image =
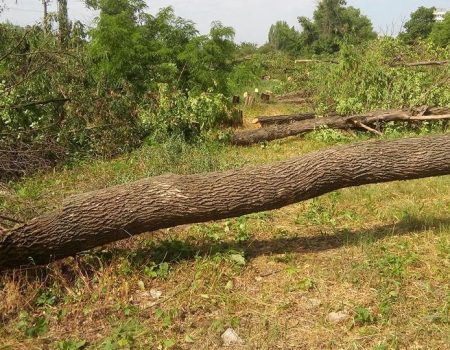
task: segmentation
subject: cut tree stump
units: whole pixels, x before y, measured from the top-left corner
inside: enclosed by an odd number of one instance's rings
[[[412,115],[410,111],[403,110],[389,111],[383,111],[351,116],[333,116],[302,120],[288,124],[272,125],[263,128],[240,131],[235,132],[232,137],[231,142],[236,145],[243,146],[251,145],[259,142],[268,141],[304,134],[322,128],[341,129],[339,130],[356,129],[367,130],[366,127],[370,127],[381,122],[403,122],[426,121],[434,121],[450,119],[450,109],[442,108],[426,108],[426,115],[420,115],[416,116]],[[445,112],[449,114],[436,115],[436,113],[442,113]],[[269,117],[273,119],[276,117]]]
[[[41,216],[0,234],[0,269],[12,268],[34,264],[45,264],[96,247],[143,233],[185,224],[197,223],[240,216],[246,214],[279,208],[343,188],[374,183],[413,179],[450,174],[450,134],[438,136],[404,139],[392,141],[374,141],[331,148],[273,164],[248,167],[242,169],[187,176],[169,175],[159,176],[72,197],[66,201],[61,209]]]

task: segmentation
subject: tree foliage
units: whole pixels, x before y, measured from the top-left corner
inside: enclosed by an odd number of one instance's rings
[[[93,27],[88,30],[79,21],[69,25],[66,16],[56,16],[52,27],[60,30],[35,26],[24,28],[5,24],[0,26],[0,132],[2,136],[0,152],[6,147],[9,153],[18,155],[10,149],[19,149],[18,143],[25,145],[38,145],[51,157],[77,157],[87,154],[109,156],[123,152],[140,144],[146,136],[155,132],[155,124],[145,123],[144,111],[149,111],[158,116],[157,110],[161,107],[159,90],[161,84],[166,84],[173,97],[181,99],[189,93],[190,101],[196,101],[196,96],[208,91],[219,95],[201,99],[203,118],[209,110],[212,123],[203,123],[202,131],[216,127],[225,116],[220,109],[207,106],[224,102],[220,94],[229,92],[228,74],[232,72],[236,46],[233,41],[234,33],[233,29],[214,22],[209,35],[200,36],[193,23],[176,16],[171,8],[164,8],[154,15],[146,12],[145,0],[88,0],[88,5],[99,12]],[[11,158],[12,165],[17,163],[17,158]],[[172,104],[174,111],[181,105]]]
[[[300,43],[299,33],[294,27],[290,27],[285,21],[279,21],[272,25],[269,32],[268,37],[268,42],[274,49],[289,52],[298,52],[300,49],[299,45]]]
[[[227,75],[233,70],[233,61],[236,50],[236,46],[233,40],[235,34],[233,28],[224,26],[219,22],[213,22],[209,35],[205,35],[194,37],[186,46],[179,56],[183,62],[186,78],[185,87],[192,91],[203,91],[228,92],[227,79]]]
[[[367,41],[376,38],[371,21],[365,16],[361,14],[360,10],[350,6],[347,8],[345,0],[322,0],[315,11],[312,20],[305,17],[299,17],[298,19],[303,29],[301,36],[303,42],[303,46],[307,47],[310,52],[315,53],[333,53],[338,51],[343,41],[354,44],[359,44]]]
[[[294,27],[290,27],[286,22],[280,21],[271,26],[269,33],[269,46],[281,51],[288,52],[294,55],[323,54],[332,54],[338,52],[343,43],[360,44],[376,38],[371,21],[365,16],[361,14],[360,10],[350,6],[346,6],[346,0],[321,0],[313,15],[312,19],[302,16],[297,19],[302,28],[301,32],[297,31]]]
[[[434,7],[428,8],[424,7],[420,7],[410,15],[410,19],[405,23],[404,27],[404,31],[400,34],[400,38],[407,43],[411,44],[419,40],[422,40],[428,38],[433,28],[435,22],[434,11],[437,9]]]
[[[434,25],[430,34],[430,38],[432,42],[439,46],[444,47],[445,47],[450,45],[450,12],[448,12],[445,16],[443,21],[441,22],[436,22]]]

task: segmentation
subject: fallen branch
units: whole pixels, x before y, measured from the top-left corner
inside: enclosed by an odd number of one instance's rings
[[[296,64],[317,63],[324,63],[339,64],[339,62],[334,60],[327,60],[309,59],[297,59],[294,61]]]
[[[40,105],[44,105],[54,103],[64,103],[68,101],[70,101],[70,99],[66,98],[53,98],[55,99],[51,99],[40,101],[34,101],[17,105],[14,105],[10,106],[4,105],[0,106],[0,109],[4,109],[8,108],[13,109],[23,109]]]
[[[353,122],[357,127],[362,128],[379,136],[380,136],[384,135],[379,131],[368,126],[359,121],[354,120]]]
[[[426,66],[435,66],[446,65],[450,63],[450,60],[444,60],[442,61],[425,61],[419,62],[399,63],[395,63],[390,66],[395,67],[402,66],[407,67]]]
[[[431,108],[426,110],[428,115],[418,116],[413,116],[410,111],[403,110],[389,111],[383,111],[351,116],[331,116],[311,119],[290,123],[292,124],[273,125],[257,129],[238,131],[234,133],[231,142],[236,145],[244,146],[253,144],[264,141],[270,141],[303,134],[322,128],[328,128],[342,130],[359,128],[366,129],[360,125],[358,126],[355,122],[368,126],[372,126],[379,123],[396,122],[430,121],[445,120],[450,118],[450,109],[440,108]],[[435,115],[436,112],[445,112],[448,114]]]
[[[14,47],[13,47],[3,55],[0,58],[0,62],[4,60],[14,53],[14,51],[18,49],[25,39],[27,35],[32,31],[30,30],[26,30],[23,35],[19,40]]]
[[[271,116],[261,116],[254,119],[252,121],[253,124],[260,124],[262,127],[270,125],[279,124],[288,124],[293,122],[306,120],[310,119],[314,119],[316,117],[315,113],[306,113],[302,114],[283,115]]]
[[[318,196],[342,188],[374,183],[413,179],[450,174],[450,134],[438,136],[362,143],[332,148],[274,164],[248,167],[238,170],[186,176],[168,175],[145,179],[125,185],[117,186],[69,198],[60,210],[40,216],[24,224],[0,234],[0,269],[11,268],[29,264],[44,264],[86,250],[142,233],[181,225],[235,217],[251,213],[275,209]]]

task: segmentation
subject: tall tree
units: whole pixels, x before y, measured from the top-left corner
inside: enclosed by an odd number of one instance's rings
[[[322,0],[315,11],[312,20],[305,17],[299,17],[298,19],[303,29],[301,36],[304,45],[308,47],[313,53],[331,53],[339,51],[340,43],[344,40],[356,44],[376,38],[371,21],[365,16],[361,14],[360,10],[353,7],[346,7],[346,0]]]
[[[130,81],[135,82],[139,81],[144,73],[145,67],[143,60],[146,56],[142,46],[142,32],[140,27],[142,11],[146,7],[144,0],[91,0],[86,4],[100,11],[99,17],[97,19],[97,26],[90,31],[91,40],[90,47],[92,57],[98,68],[97,73],[104,79],[110,82]]]
[[[233,68],[233,61],[237,47],[233,40],[235,33],[233,28],[224,26],[219,22],[213,22],[209,35],[204,35],[193,38],[186,47],[184,52],[180,56],[185,63],[185,67],[189,74],[188,89],[199,92],[210,90],[218,92],[227,93],[228,91],[227,79]]]
[[[273,47],[278,50],[292,52],[298,51],[300,39],[299,34],[294,27],[290,27],[285,21],[279,21],[272,25],[269,31],[268,40],[269,44]]]
[[[444,47],[450,45],[450,12],[448,12],[445,16],[443,21],[441,22],[436,22],[434,25],[430,34],[430,38],[432,42],[439,46]]]
[[[404,27],[404,31],[400,34],[400,38],[406,42],[411,44],[418,40],[424,39],[428,38],[433,28],[435,21],[434,13],[436,9],[435,7],[428,8],[424,7],[420,7],[410,15],[410,19],[405,23]]]
[[[64,46],[68,43],[69,39],[70,31],[70,25],[69,21],[68,14],[67,0],[58,0],[58,12],[57,17],[58,15],[59,34],[59,38],[62,45]],[[46,2],[46,0],[43,1]]]

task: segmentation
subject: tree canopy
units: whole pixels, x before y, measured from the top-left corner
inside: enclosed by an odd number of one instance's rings
[[[448,12],[445,16],[443,21],[441,22],[436,22],[434,25],[430,34],[430,38],[432,42],[439,46],[444,47],[448,46],[450,43],[450,12]]]
[[[339,51],[340,45],[344,40],[353,44],[358,44],[376,38],[376,34],[373,30],[372,24],[368,17],[361,14],[360,10],[350,6],[346,6],[346,0],[321,0],[313,15],[313,20],[306,17],[299,17],[298,20],[303,29],[301,36],[304,46],[309,47],[309,51],[316,53],[333,53]]]
[[[413,43],[418,40],[422,40],[428,38],[432,31],[435,22],[434,11],[437,9],[434,7],[428,8],[424,7],[420,7],[412,13],[409,20],[405,23],[404,27],[404,31],[400,34],[400,38],[408,43]]]
[[[350,6],[346,6],[346,0],[323,0],[319,2],[312,19],[302,16],[298,17],[298,21],[302,28],[301,32],[297,31],[294,27],[290,27],[285,21],[279,21],[270,27],[268,44],[276,49],[294,54],[331,54],[339,51],[340,47],[343,42],[354,44],[359,44],[367,41],[376,38],[371,21],[365,16],[361,14],[360,10]]]
[[[294,27],[290,27],[285,21],[279,21],[270,27],[268,38],[268,42],[271,46],[277,50],[292,52],[299,51],[300,38],[298,31]]]

